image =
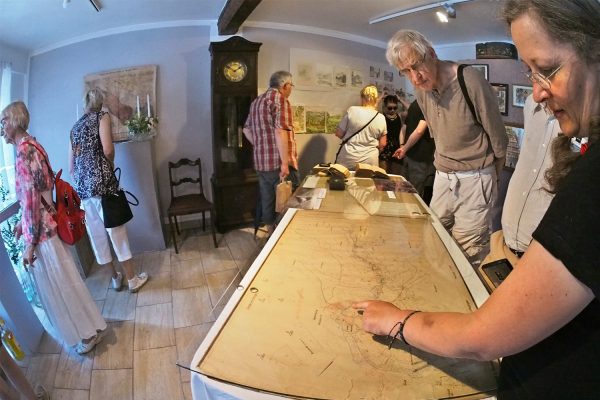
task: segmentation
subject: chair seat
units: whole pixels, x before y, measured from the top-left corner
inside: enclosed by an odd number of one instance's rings
[[[168,215],[182,215],[198,213],[211,210],[213,204],[205,198],[203,194],[190,194],[174,197],[171,202],[168,209]]]

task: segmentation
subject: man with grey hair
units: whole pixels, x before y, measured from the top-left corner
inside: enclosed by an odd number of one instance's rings
[[[489,250],[491,210],[497,187],[497,181],[504,163],[508,138],[498,109],[496,97],[490,85],[481,74],[471,68],[464,69],[464,89],[459,81],[459,64],[439,59],[431,43],[418,31],[402,30],[396,33],[388,43],[386,58],[414,85],[416,97],[436,145],[434,164],[437,170],[430,207],[466,253],[472,265],[477,268]]]
[[[294,188],[298,186],[298,165],[296,145],[293,128],[291,106],[288,100],[293,88],[292,75],[286,71],[277,71],[271,75],[268,90],[253,101],[243,131],[245,136],[253,146],[253,152],[254,166],[259,179],[260,208],[262,215],[262,221],[267,225],[269,234],[273,231],[275,224],[275,199],[276,187],[280,180],[288,178],[292,181]]]

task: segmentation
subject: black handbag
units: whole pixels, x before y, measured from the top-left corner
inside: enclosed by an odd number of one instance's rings
[[[101,200],[104,224],[106,228],[113,228],[124,224],[133,218],[133,214],[130,205],[136,206],[139,205],[139,200],[130,192],[123,189],[119,186],[119,187],[116,193],[103,195]],[[114,170],[116,180],[119,185],[121,169],[119,167]],[[135,202],[132,202],[127,199],[127,195],[133,198]]]

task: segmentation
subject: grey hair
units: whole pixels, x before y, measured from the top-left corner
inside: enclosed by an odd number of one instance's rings
[[[399,30],[388,42],[386,53],[386,58],[390,64],[397,67],[405,60],[409,57],[415,55],[419,57],[425,57],[427,53],[433,49],[433,45],[424,35],[417,31],[411,30]]]
[[[291,83],[292,78],[292,74],[290,72],[281,70],[273,73],[270,78],[269,85],[270,88],[281,88],[287,83]]]
[[[1,114],[1,118],[7,118],[6,124],[13,128],[17,127],[25,131],[27,130],[30,121],[30,117],[28,109],[23,101],[16,101],[11,103],[3,109]]]
[[[103,105],[104,96],[101,90],[97,88],[93,88],[87,92],[84,99],[86,108],[91,110],[97,112],[101,110]]]

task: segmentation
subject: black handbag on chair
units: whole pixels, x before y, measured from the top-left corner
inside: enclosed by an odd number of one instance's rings
[[[136,206],[139,205],[139,200],[130,192],[123,189],[119,185],[119,187],[116,193],[103,195],[101,200],[104,224],[106,228],[113,228],[122,225],[131,220],[133,216],[130,205]],[[119,183],[121,170],[117,167],[114,171],[116,181]],[[132,202],[127,199],[127,194],[134,199],[135,202]]]

